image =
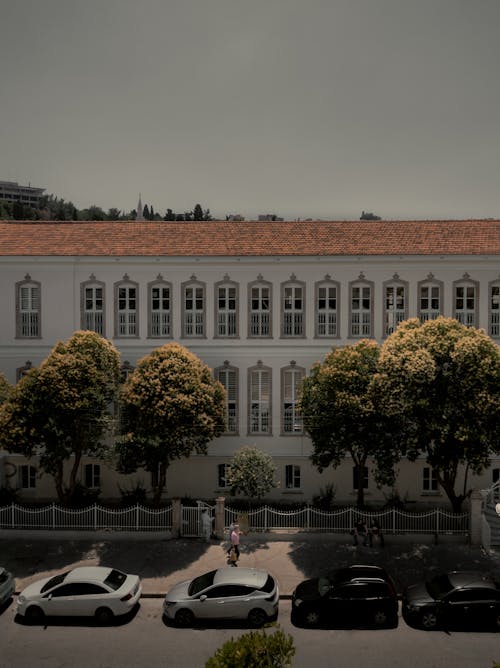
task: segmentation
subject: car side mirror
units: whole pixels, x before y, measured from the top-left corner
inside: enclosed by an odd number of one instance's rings
[[[199,600],[202,602],[206,600],[207,598],[207,596],[205,595],[201,595]]]
[[[53,593],[49,594],[47,598],[49,601],[52,600],[52,594]]]

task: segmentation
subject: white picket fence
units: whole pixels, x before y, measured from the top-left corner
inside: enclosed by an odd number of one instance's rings
[[[171,529],[172,523],[172,506],[156,509],[148,508],[138,505],[132,507],[120,509],[110,509],[95,505],[80,509],[63,508],[54,504],[38,508],[27,508],[13,504],[9,506],[0,507],[0,528],[25,529],[99,530],[146,531],[162,531]]]
[[[351,507],[330,511],[323,511],[309,506],[301,510],[281,511],[266,506],[243,514],[241,510],[225,507],[225,525],[229,526],[237,521],[246,523],[250,531],[300,530],[306,531],[348,533],[360,518],[364,518],[369,525],[375,518],[385,533],[392,534],[413,533],[428,534],[467,534],[469,527],[469,513],[454,514],[440,508],[419,513],[411,513],[395,509],[383,511],[364,511]]]
[[[224,520],[226,528],[237,521],[246,523],[249,531],[276,531],[280,530],[348,533],[360,518],[365,518],[369,525],[376,518],[385,534],[413,533],[428,534],[466,534],[469,529],[469,513],[454,514],[440,508],[419,513],[411,513],[394,509],[383,511],[362,511],[353,507],[330,511],[323,511],[310,506],[297,510],[279,510],[266,506],[247,512],[224,506]],[[38,508],[27,508],[14,504],[0,508],[0,529],[90,530],[153,531],[171,531],[173,523],[173,506],[157,509],[144,507],[140,505],[122,509],[111,509],[96,505],[80,509],[63,508],[54,504]],[[214,518],[215,508],[204,504],[196,507],[182,506],[180,534],[186,537],[201,536],[201,511],[206,507]]]

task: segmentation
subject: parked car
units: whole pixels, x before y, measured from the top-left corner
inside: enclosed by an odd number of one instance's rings
[[[380,626],[397,623],[398,609],[398,599],[394,582],[384,569],[376,566],[362,565],[354,565],[349,567],[338,569],[324,576],[307,580],[298,585],[292,595],[292,620],[307,626],[329,625],[334,624],[357,626],[366,624]]]
[[[76,568],[49,578],[45,578],[29,585],[22,591],[17,600],[17,614],[32,622],[39,622],[46,616],[93,616],[101,624],[110,623],[114,617],[126,614],[135,606],[141,595],[141,583],[138,575],[127,574],[113,568],[88,566]]]
[[[493,627],[500,631],[500,583],[490,576],[479,572],[464,572],[455,571],[441,574],[428,581],[407,587],[403,593],[402,613],[407,622],[429,629],[455,626],[466,627]]]
[[[278,585],[274,577],[265,571],[252,568],[238,568],[224,567],[204,574],[189,581],[185,581],[176,585],[166,594],[163,606],[164,617],[175,621],[179,626],[191,626],[196,619],[246,619],[253,627],[260,627],[278,614],[279,592]]]
[[[15,590],[15,581],[12,574],[2,567],[0,567],[0,605],[2,605],[11,598]]]

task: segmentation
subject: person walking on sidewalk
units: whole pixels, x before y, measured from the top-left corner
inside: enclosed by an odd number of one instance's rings
[[[238,524],[234,524],[230,536],[230,540],[231,544],[229,549],[227,552],[229,558],[231,559],[231,552],[234,550],[236,557],[236,561],[240,560],[239,559],[240,553],[239,547],[240,543],[240,538],[241,532]]]
[[[213,524],[213,520],[207,510],[205,508],[202,512],[201,521],[202,525],[202,529],[203,535],[205,542],[210,542],[213,530],[212,526]]]

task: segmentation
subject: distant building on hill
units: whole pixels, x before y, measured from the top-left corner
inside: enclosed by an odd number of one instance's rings
[[[28,206],[37,207],[45,190],[44,188],[31,187],[31,185],[25,186],[20,185],[16,182],[0,181],[0,200],[4,200],[13,203],[17,203]]]

